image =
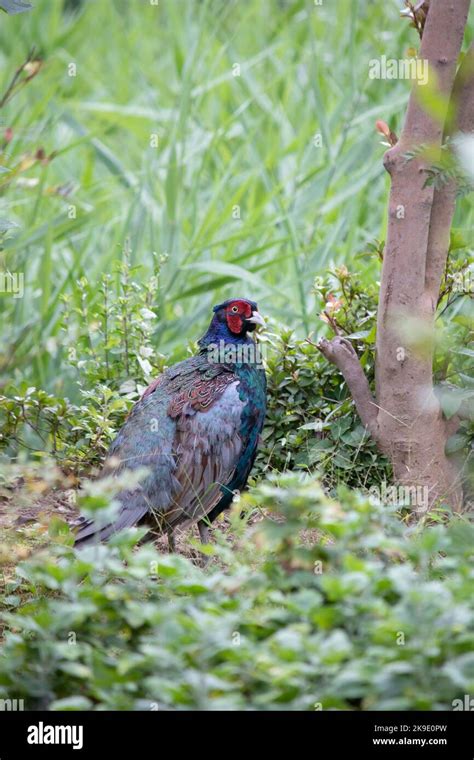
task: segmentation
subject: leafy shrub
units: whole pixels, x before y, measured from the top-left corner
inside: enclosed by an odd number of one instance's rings
[[[159,555],[150,543],[134,549],[139,533],[117,535],[112,542],[78,552],[59,544],[49,556],[38,556],[18,566],[18,577],[4,589],[6,636],[0,660],[0,697],[25,699],[26,708],[75,709],[374,709],[429,710],[452,709],[452,701],[474,691],[474,606],[471,575],[474,526],[459,516],[446,525],[409,528],[389,509],[344,488],[336,500],[327,497],[316,481],[293,474],[267,480],[243,499],[250,508],[262,509],[266,516],[249,530],[240,520],[234,519],[235,542],[231,548],[216,529],[216,557],[206,572],[179,555]],[[84,497],[83,507],[97,507],[97,494]]]
[[[153,349],[151,343],[157,317],[152,308],[157,298],[160,260],[155,274],[148,283],[140,285],[133,280],[136,268],[130,265],[127,245],[124,250],[124,261],[116,266],[115,278],[105,273],[98,289],[83,277],[77,285],[75,302],[64,297],[62,375],[72,383],[72,399],[56,396],[42,389],[31,387],[24,380],[17,386],[10,384],[6,393],[0,397],[0,418],[1,424],[0,445],[11,457],[26,448],[39,457],[52,453],[66,470],[85,471],[101,462],[130,408],[150,382],[165,366],[163,357]],[[78,396],[82,403],[75,403]]]
[[[259,462],[278,471],[299,468],[323,474],[326,486],[333,487],[341,481],[353,486],[366,487],[388,477],[389,471],[388,463],[380,454],[359,420],[351,397],[338,372],[321,355],[311,340],[297,341],[290,330],[281,330],[278,334],[268,336],[271,347],[267,355],[269,391],[267,421],[263,436],[263,449]],[[314,289],[321,303],[324,322],[330,320],[335,328],[352,340],[359,352],[363,365],[372,383],[375,334],[376,288],[365,291],[357,277],[350,275],[345,267],[339,267],[327,277],[315,279]]]

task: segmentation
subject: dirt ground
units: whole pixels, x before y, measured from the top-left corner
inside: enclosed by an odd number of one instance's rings
[[[76,505],[76,491],[73,487],[67,489],[56,487],[45,489],[42,480],[34,480],[29,483],[20,482],[11,487],[0,489],[0,583],[3,570],[3,580],[6,576],[11,577],[17,562],[28,557],[33,551],[50,542],[49,530],[52,522],[62,521],[74,528],[81,513]],[[175,551],[199,564],[203,564],[203,556],[193,542],[199,542],[199,533],[196,525],[183,531],[175,531]],[[221,532],[229,544],[233,545],[236,539],[228,513],[224,512],[213,524],[210,530],[210,541],[216,531]],[[300,540],[305,544],[312,544],[320,540],[321,534],[317,531],[301,531]],[[169,553],[168,539],[166,535],[157,536],[153,539],[158,552]],[[255,509],[247,520],[247,528],[264,519],[264,512]],[[273,514],[271,519],[281,519]],[[36,486],[39,490],[35,496]]]
[[[0,494],[0,546],[15,546],[19,553],[16,559],[22,559],[29,554],[31,550],[48,541],[48,529],[53,520],[62,520],[73,528],[80,516],[80,512],[75,503],[75,490],[52,489],[32,499],[31,488],[25,494],[22,487],[10,489],[4,489]],[[201,556],[191,544],[190,539],[199,540],[199,533],[196,525],[184,531],[175,531],[175,551],[196,561]],[[218,530],[224,532],[228,540],[232,543],[233,537],[230,531],[230,522],[224,513],[213,525],[210,532],[212,542],[212,532]],[[157,536],[154,540],[157,550],[166,554],[169,550],[167,535]],[[258,515],[249,521],[253,524],[263,517]]]

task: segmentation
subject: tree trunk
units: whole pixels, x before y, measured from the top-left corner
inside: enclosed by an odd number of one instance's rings
[[[387,237],[384,254],[377,322],[376,360],[376,397],[374,401],[354,350],[347,340],[339,337],[320,341],[319,347],[323,354],[339,368],[347,381],[361,419],[392,463],[395,481],[411,489],[422,489],[419,507],[425,509],[442,500],[458,510],[462,502],[462,487],[458,469],[445,453],[446,440],[456,429],[456,421],[444,419],[433,385],[434,324],[441,281],[448,255],[451,223],[455,208],[456,186],[453,181],[438,189],[426,184],[428,165],[422,151],[408,160],[406,153],[429,145],[430,164],[450,131],[472,131],[474,127],[474,48],[470,50],[456,74],[470,0],[431,0],[422,39],[419,58],[428,61],[429,82],[435,81],[445,103],[457,101],[455,124],[448,123],[448,108],[442,121],[432,119],[422,107],[418,96],[422,83],[414,83],[400,140],[384,155],[384,165],[391,177]]]

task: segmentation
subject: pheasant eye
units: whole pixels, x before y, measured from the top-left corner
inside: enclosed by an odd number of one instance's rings
[[[234,305],[231,310],[233,313],[237,313],[238,311],[238,307]]]

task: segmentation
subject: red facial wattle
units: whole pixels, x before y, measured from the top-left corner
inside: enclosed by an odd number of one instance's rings
[[[227,314],[226,317],[228,326],[231,332],[235,334],[240,334],[243,328],[243,324],[242,317],[238,314]]]
[[[252,315],[252,308],[250,304],[244,301],[234,301],[227,306],[226,311],[226,318],[227,324],[231,332],[235,334],[239,334],[242,332],[244,324],[244,319],[249,319]]]

